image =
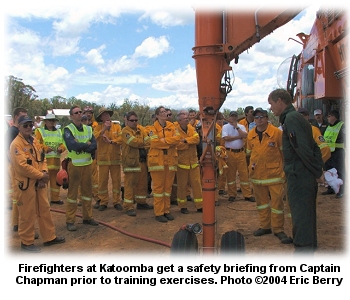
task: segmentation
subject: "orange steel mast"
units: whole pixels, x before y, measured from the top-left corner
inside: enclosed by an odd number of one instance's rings
[[[195,11],[195,47],[193,47],[193,58],[195,59],[200,117],[202,126],[203,148],[203,153],[200,161],[202,170],[203,210],[203,253],[215,253],[215,233],[216,229],[215,208],[216,182],[215,141],[215,125],[218,112],[232,88],[228,80],[228,74],[231,69],[230,61],[234,59],[237,64],[239,54],[246,50],[277,28],[285,24],[295,17],[302,10],[285,11],[258,10],[250,12],[234,12],[221,10],[209,11],[200,9]]]

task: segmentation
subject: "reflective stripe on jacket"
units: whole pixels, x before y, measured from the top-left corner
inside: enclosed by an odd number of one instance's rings
[[[271,185],[285,182],[285,174],[283,170],[282,140],[282,131],[276,127],[269,123],[266,130],[262,134],[262,140],[260,141],[255,129],[249,131],[247,138],[247,154],[250,154],[249,176],[252,183],[259,185]]]

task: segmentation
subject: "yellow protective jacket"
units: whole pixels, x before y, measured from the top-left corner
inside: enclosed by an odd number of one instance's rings
[[[25,139],[20,132],[10,145],[10,158],[14,171],[14,178],[17,185],[22,189],[26,189],[30,185],[34,185],[39,178],[40,180],[43,176],[43,171],[47,172],[47,168],[45,156],[39,143],[35,138],[31,137],[31,143],[25,140]]]
[[[103,130],[104,124],[100,122],[94,129],[93,133],[96,139],[97,143],[97,165],[121,165],[121,147],[122,141],[121,132],[122,130],[120,124],[112,122],[110,129],[105,131],[104,134],[108,139],[112,141],[112,145],[103,141],[103,134],[101,134],[102,128]]]
[[[180,142],[180,135],[177,128],[175,127],[173,123],[167,121],[165,127],[162,127],[157,119],[150,128],[149,134],[150,140],[150,148],[148,154],[148,158],[147,162],[149,171],[163,171],[165,168],[165,164],[169,166],[169,170],[173,171],[177,170],[178,159],[177,146]],[[165,142],[161,141],[162,138],[164,138]]]
[[[146,162],[147,154],[146,148],[149,144],[149,137],[146,132],[144,128],[140,125],[138,125],[136,130],[135,130],[128,126],[124,127],[121,134],[122,140],[122,163],[124,172],[141,172],[141,168],[140,161]]]
[[[261,142],[259,141],[259,137],[255,129],[250,130],[247,137],[247,155],[250,155],[249,174],[250,181],[254,184],[261,185],[271,185],[285,182],[285,174],[283,170],[282,138],[283,133],[281,130],[269,123],[266,130],[263,133]]]
[[[47,165],[49,170],[59,170],[61,165],[60,158],[61,155],[66,149],[60,129],[48,130],[46,126],[35,129],[34,134],[35,132],[35,137],[41,145],[46,157]],[[60,153],[56,150],[61,147],[62,152]],[[48,153],[49,148],[54,149]]]
[[[178,124],[177,128],[181,138],[181,142],[177,146],[178,154],[178,167],[185,169],[192,169],[198,166],[199,164],[198,162],[197,149],[196,145],[199,143],[200,139],[199,135],[195,129],[192,125],[188,124],[186,133]],[[183,138],[186,142],[182,142]]]
[[[311,125],[312,129],[312,134],[315,141],[320,149],[322,156],[323,163],[324,162],[326,162],[331,156],[331,150],[330,146],[326,143],[324,138],[319,128],[313,125]]]

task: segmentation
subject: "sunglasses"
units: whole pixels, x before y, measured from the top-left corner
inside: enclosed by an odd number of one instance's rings
[[[267,116],[254,116],[255,119],[262,119]]]
[[[168,117],[172,116],[172,114],[167,114],[167,118]]]
[[[83,112],[81,111],[77,111],[72,114],[81,114]]]
[[[54,122],[57,120],[51,119],[45,121]]]
[[[139,120],[137,119],[131,119],[127,121],[133,122],[137,122]]]
[[[35,125],[32,123],[26,123],[22,125],[24,129],[25,128],[31,127],[29,128],[31,128]]]

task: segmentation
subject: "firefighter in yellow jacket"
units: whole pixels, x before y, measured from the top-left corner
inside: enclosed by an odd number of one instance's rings
[[[97,145],[95,138],[92,131],[92,127],[82,124],[81,120],[82,116],[82,112],[79,106],[73,105],[70,110],[70,117],[72,122],[64,128],[63,138],[68,152],[67,156],[69,160],[68,165],[69,184],[67,196],[66,211],[66,222],[68,231],[76,231],[75,221],[77,206],[78,188],[81,187],[81,196],[83,219],[83,224],[97,226],[99,223],[92,218],[92,173],[91,166]]]
[[[60,187],[56,183],[56,177],[61,165],[60,158],[62,153],[66,150],[63,139],[62,134],[60,129],[57,130],[55,126],[58,120],[54,114],[47,114],[44,119],[44,126],[35,129],[35,136],[42,146],[44,151],[47,163],[48,172],[50,177],[50,196],[51,204],[57,204],[62,205],[63,201],[59,199]]]
[[[178,131],[172,123],[167,121],[167,111],[162,105],[156,109],[155,114],[157,119],[151,127],[150,130],[150,148],[148,154],[148,159],[147,164],[152,177],[154,204],[154,211],[156,220],[160,222],[166,222],[169,220],[174,220],[174,217],[170,213],[170,197],[174,178],[178,163],[176,146],[180,143],[180,136]]]
[[[247,153],[250,157],[250,164],[248,167],[250,180],[253,186],[254,195],[256,200],[256,206],[258,211],[260,223],[260,228],[254,232],[254,236],[260,236],[274,232],[274,235],[278,237],[283,244],[291,243],[292,241],[284,232],[284,204],[283,200],[285,177],[283,169],[282,140],[282,131],[268,122],[268,115],[266,110],[259,108],[254,111],[256,127],[249,131],[247,138]]]
[[[120,124],[111,122],[111,117],[114,111],[101,107],[95,119],[98,123],[97,127],[94,129],[94,133],[97,143],[97,164],[99,169],[98,192],[100,203],[99,210],[102,211],[107,209],[109,200],[108,185],[109,177],[111,177],[112,183],[113,207],[119,211],[123,210],[121,192],[121,145],[122,141],[121,136],[121,128]]]
[[[30,252],[40,252],[41,250],[38,246],[34,245],[34,237],[35,233],[34,228],[36,217],[38,222],[40,233],[46,247],[47,246],[65,242],[65,238],[56,236],[55,227],[51,215],[47,194],[47,184],[49,180],[45,156],[38,141],[32,137],[32,133],[33,121],[27,116],[21,116],[18,120],[18,125],[19,133],[10,145],[10,159],[12,163],[14,171],[14,178],[17,183],[16,187],[17,203],[19,214],[19,222],[18,231],[21,241],[21,249]]]
[[[198,212],[202,212],[203,200],[199,163],[197,153],[197,145],[200,141],[200,137],[193,126],[189,124],[188,114],[178,114],[177,119],[178,124],[177,126],[180,137],[180,143],[177,147],[178,153],[178,162],[176,175],[177,181],[177,200],[181,213],[188,214],[189,212],[187,208],[187,188],[189,183],[192,189],[194,203]]]
[[[315,141],[319,147],[322,155],[322,159],[324,163],[331,157],[331,150],[329,146],[326,142],[319,128],[311,124],[310,123],[312,130],[312,134]],[[306,120],[309,121],[309,112],[306,108],[302,107],[298,108],[298,110],[299,114],[300,112]]]
[[[133,111],[131,111],[126,114],[125,126],[122,130],[122,162],[124,174],[124,208],[128,216],[136,216],[136,212],[134,209],[134,200],[137,204],[137,209],[153,209],[153,207],[146,202],[147,192],[148,187],[147,184],[147,155],[146,148],[149,143],[149,137],[142,126],[138,124],[138,115]]]

